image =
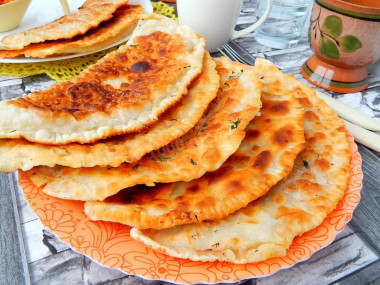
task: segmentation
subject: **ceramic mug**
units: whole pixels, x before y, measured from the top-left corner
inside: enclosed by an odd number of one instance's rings
[[[380,58],[380,0],[314,0],[314,4],[310,21],[309,34],[310,46],[314,53],[301,67],[301,73],[309,82],[315,85],[331,91],[343,93],[352,93],[362,91],[368,87],[368,76],[366,67]]]
[[[180,24],[187,25],[195,31],[201,36],[206,39],[206,47],[209,52],[216,52],[218,48],[227,43],[230,39],[234,39],[250,33],[259,27],[267,18],[270,12],[272,5],[272,0],[266,0],[268,3],[266,10],[261,18],[251,26],[239,31],[234,30],[243,4],[243,0],[177,0],[177,11]]]

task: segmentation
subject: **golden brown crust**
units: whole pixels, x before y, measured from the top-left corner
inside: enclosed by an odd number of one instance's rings
[[[283,92],[275,96],[264,92],[262,98],[263,105],[260,116],[256,116],[245,130],[247,135],[236,152],[217,170],[206,174],[200,178],[187,182],[157,185],[153,187],[138,187],[124,190],[102,202],[85,202],[85,210],[91,219],[100,219],[124,223],[140,228],[149,228],[160,229],[167,228],[182,224],[195,223],[222,218],[245,206],[250,202],[265,194],[268,190],[291,171],[296,156],[304,148],[303,121],[303,110],[297,100],[288,92]]]
[[[52,167],[56,165],[63,165],[73,167],[91,167],[96,165],[117,167],[124,162],[133,163],[137,161],[145,154],[151,151],[158,149],[176,139],[190,130],[199,120],[202,116],[208,105],[215,98],[219,85],[219,77],[215,69],[215,63],[207,52],[204,59],[202,74],[191,84],[187,95],[183,97],[181,101],[163,114],[155,124],[143,131],[138,133],[114,137],[91,144],[79,144],[75,143],[63,145],[47,145],[32,143],[22,139],[6,139],[0,140],[0,171],[11,172],[15,171],[20,168],[26,171],[36,165],[46,165]]]
[[[220,81],[215,88],[218,92],[217,96],[201,119],[192,130],[177,140],[170,143],[163,148],[153,152],[134,164],[123,164],[116,168],[100,167],[73,169],[62,167],[33,169],[28,173],[35,173],[31,178],[39,185],[47,184],[43,191],[53,196],[84,200],[101,200],[116,193],[121,189],[139,184],[151,185],[157,183],[192,180],[201,176],[207,171],[212,171],[218,168],[239,146],[244,136],[244,128],[258,112],[260,107],[260,98],[261,85],[258,79],[247,68],[240,64],[229,62],[226,58],[217,61],[217,69],[220,76]],[[238,79],[230,75],[238,72],[242,73]]]
[[[195,224],[179,226],[163,230],[151,230],[141,231],[135,228],[131,230],[131,236],[141,241],[155,250],[177,257],[205,261],[212,261],[217,260],[238,263],[247,263],[260,261],[273,257],[283,256],[295,237],[315,228],[337,205],[342,198],[346,189],[350,175],[349,163],[350,157],[344,124],[328,106],[316,96],[314,90],[301,84],[292,76],[287,76],[283,74],[268,61],[257,59],[255,65],[254,70],[263,81],[263,91],[274,94],[282,94],[282,90],[286,89],[294,93],[305,109],[307,114],[304,118],[306,148],[298,155],[293,169],[289,175],[271,189],[267,194],[231,215],[219,220]]]
[[[0,50],[0,58],[10,58],[22,55],[29,57],[44,58],[48,56],[77,53],[87,53],[101,49],[121,40],[131,33],[143,11],[142,7],[138,5],[124,5],[116,10],[113,17],[109,20],[90,30],[83,35],[77,36],[71,39],[66,39],[50,41],[46,41],[41,43],[36,43],[30,44],[19,50]]]
[[[0,114],[8,113],[8,116],[0,116],[0,138],[23,138],[34,142],[56,144],[66,144],[72,142],[88,143],[115,135],[135,132],[143,129],[157,120],[160,115],[177,102],[187,93],[187,88],[196,76],[201,72],[204,53],[204,40],[188,28],[166,17],[153,16],[144,19],[135,30],[128,44],[122,46],[117,50],[108,54],[71,81],[55,84],[46,90],[32,93],[24,97],[13,100],[0,102]],[[164,26],[166,31],[160,31]]]
[[[185,49],[179,35],[171,35],[160,32],[156,32],[149,35],[140,37],[135,40],[137,46],[124,46],[110,56],[91,66],[72,81],[54,85],[45,91],[34,92],[27,96],[8,101],[8,104],[12,104],[25,109],[34,108],[42,115],[48,112],[62,112],[71,114],[78,120],[97,112],[111,113],[118,108],[140,108],[148,102],[153,100],[152,96],[153,90],[164,93],[168,84],[173,81],[173,77],[181,77],[186,70],[186,63],[178,59]],[[118,86],[103,83],[108,79],[118,77],[125,78],[125,82]],[[171,54],[170,58],[165,55]]]
[[[38,43],[53,40],[66,39],[70,39],[78,35],[84,34],[89,30],[98,26],[99,24],[112,18],[115,11],[120,7],[127,4],[129,0],[86,0],[83,4],[77,11],[69,15],[62,16],[58,19],[43,26],[34,28],[7,36],[2,38],[0,42],[0,48],[8,50],[15,50],[20,49],[32,43]]]

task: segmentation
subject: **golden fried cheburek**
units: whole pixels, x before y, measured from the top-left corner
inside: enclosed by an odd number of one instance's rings
[[[350,174],[349,164],[350,156],[344,123],[337,116],[325,103],[316,96],[314,90],[301,84],[292,76],[283,74],[266,60],[256,59],[254,70],[262,80],[264,94],[282,94],[282,88],[293,92],[305,110],[304,120],[306,144],[305,150],[298,155],[294,168],[290,174],[274,187],[263,197],[251,203],[246,207],[225,218],[208,222],[179,226],[163,230],[140,230],[136,228],[132,229],[130,233],[132,237],[143,242],[147,246],[171,256],[203,261],[221,260],[236,263],[250,263],[284,255],[295,237],[315,228],[320,225],[326,216],[335,209],[338,203],[342,198],[347,187]]]
[[[95,64],[90,66],[71,81],[58,83],[43,91],[34,92],[24,97],[0,102],[0,138],[18,138],[22,137],[30,141],[49,144],[66,144],[71,142],[88,143],[111,136],[139,131],[158,120],[158,116],[180,100],[187,92],[187,88],[196,77],[200,74],[205,50],[204,40],[186,26],[181,26],[175,21],[163,16],[151,15],[146,18],[142,19],[128,43],[117,50],[106,55]]]
[[[21,169],[26,171],[37,165],[46,165],[52,167],[56,165],[62,165],[76,168],[81,167],[91,167],[96,165],[116,167],[125,162],[136,162],[145,154],[154,150],[158,149],[176,139],[190,130],[199,121],[210,102],[215,98],[219,85],[219,76],[215,68],[215,63],[206,51],[201,75],[190,85],[188,94],[182,98],[182,100],[163,114],[156,123],[142,132],[131,134],[113,137],[90,144],[82,144],[74,143],[63,145],[48,145],[29,142],[23,139],[0,139],[0,171],[5,172],[11,172]]]
[[[274,185],[291,171],[296,155],[304,149],[303,120],[303,110],[293,95],[285,91],[280,94],[274,95],[263,93],[261,98],[263,105],[260,111],[260,115],[255,117],[245,129],[246,135],[238,150],[230,156],[226,162],[216,171],[209,172],[194,181],[160,184],[150,188],[139,186],[125,189],[101,202],[85,202],[85,213],[93,220],[102,220],[118,222],[141,228],[163,229],[182,224],[197,223],[208,220],[213,220],[224,217],[245,206],[250,202],[262,196]]]
[[[115,11],[120,7],[127,4],[129,0],[86,0],[83,4],[77,11],[69,15],[62,16],[58,19],[43,26],[37,27],[3,37],[0,41],[0,49],[15,50],[21,49],[30,44],[63,39],[71,39],[78,35],[82,35],[92,28],[98,27],[103,22],[112,18]]]
[[[10,58],[22,55],[27,57],[44,58],[51,55],[82,54],[93,52],[104,48],[120,41],[130,35],[136,26],[139,19],[142,15],[143,9],[140,5],[124,5],[116,10],[113,17],[109,20],[100,24],[99,26],[90,30],[83,35],[77,36],[71,39],[65,39],[29,44],[21,49],[13,50],[0,50],[0,58]]]
[[[153,185],[159,182],[163,183],[181,181],[186,181],[198,178],[208,171],[216,170],[230,155],[236,151],[245,135],[244,129],[254,116],[258,113],[261,103],[260,98],[261,84],[255,75],[241,64],[229,62],[225,57],[217,60],[216,69],[220,77],[220,82],[216,88],[218,94],[203,116],[191,131],[165,147],[146,156],[134,164],[123,164],[116,168],[106,167],[78,168],[58,167],[53,168],[43,167],[34,168],[27,173],[36,185],[45,185],[44,190],[47,194],[61,198],[85,200],[102,200],[118,192],[119,190],[139,184]]]

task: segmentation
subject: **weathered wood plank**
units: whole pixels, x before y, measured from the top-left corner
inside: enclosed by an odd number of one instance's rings
[[[26,200],[24,199],[22,191],[18,186],[17,189],[17,195],[18,205],[21,223],[23,224],[38,219],[38,216],[30,209],[28,204]]]
[[[8,81],[6,85],[4,83],[6,82],[2,82],[4,86],[0,86],[0,100],[9,100],[20,96],[23,95],[24,91],[22,87],[21,81],[17,80],[17,83],[19,84],[13,85],[7,85],[12,83]]]
[[[50,255],[46,258],[37,261],[30,264],[31,274],[31,279],[33,284],[43,285],[60,284],[90,284],[83,280],[83,258],[84,258],[81,254],[73,252],[71,251],[65,251],[59,254]]]
[[[25,241],[27,256],[28,263],[43,259],[51,255],[50,248],[43,243],[44,236],[43,238],[43,227],[40,221],[37,219],[23,224],[24,233],[25,237]]]
[[[22,83],[22,79],[20,78],[11,78],[13,79],[1,80],[0,81],[0,87],[5,86],[9,86],[13,85],[20,84]]]
[[[46,75],[35,75],[35,76],[23,78],[24,92],[28,94],[35,91],[39,91],[44,90],[48,88],[52,85],[56,83],[55,81],[50,78]]]
[[[285,69],[287,68],[298,67],[299,70],[300,65],[306,61],[312,54],[312,51],[306,46],[298,46],[298,48],[296,48],[290,49],[286,52],[281,51],[281,53],[276,51],[276,53],[272,52],[264,53],[265,57],[280,69]]]
[[[0,223],[0,275],[1,277],[0,284],[30,284],[28,268],[23,238],[17,205],[16,196],[13,190],[15,186],[11,175],[0,173]]]
[[[363,187],[361,193],[361,201],[354,211],[353,218],[351,222],[351,226],[358,231],[358,232],[364,239],[367,242],[375,249],[380,257],[380,224],[379,220],[380,214],[380,187],[379,183],[380,167],[380,158],[367,148],[359,145],[359,151],[362,156],[363,163],[362,164],[363,174],[364,172]]]
[[[315,253],[308,261],[296,264],[295,266],[290,269],[280,271],[269,277],[257,280],[256,284],[261,285],[304,284],[313,285],[328,284],[337,280],[349,274],[378,259],[378,258],[361,240],[358,235],[354,234],[345,236],[344,238],[340,238],[339,234],[335,242],[320,251]]]
[[[341,279],[333,284],[340,285],[363,284],[367,284],[374,281],[379,280],[380,264],[380,260],[377,261],[359,270],[359,271],[355,272],[348,276]]]

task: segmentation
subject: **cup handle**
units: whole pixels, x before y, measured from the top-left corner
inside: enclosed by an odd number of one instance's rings
[[[257,22],[246,28],[242,30],[238,31],[234,30],[232,35],[231,39],[235,39],[251,32],[258,28],[268,17],[270,13],[272,6],[272,0],[266,0],[267,2],[267,6],[265,11],[263,15]]]
[[[60,2],[61,8],[62,6],[62,10],[64,14],[65,15],[69,15],[70,13],[69,7],[66,0],[59,0]]]

